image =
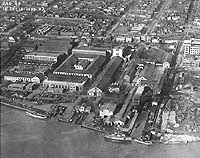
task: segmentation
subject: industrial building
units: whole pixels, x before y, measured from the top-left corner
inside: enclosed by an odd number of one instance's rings
[[[200,56],[200,39],[193,39],[193,38],[189,40],[185,40],[183,44],[184,48],[184,56],[190,55],[199,56]]]
[[[106,58],[105,56],[99,55],[94,58],[92,62],[85,61],[83,59],[79,59],[76,55],[72,54],[52,73],[55,74],[60,74],[72,76],[82,76],[87,77],[91,79],[95,77],[100,69],[104,65]],[[85,58],[87,58],[87,55],[85,55]],[[84,61],[84,65],[83,64]],[[80,65],[81,64],[83,65]]]
[[[151,87],[154,91],[155,95],[156,93],[160,93],[161,89],[164,79],[164,70],[162,68],[152,64],[146,64],[145,66],[144,64],[144,69],[142,69],[142,71],[136,75],[133,81],[134,84],[138,85],[142,85]]]
[[[88,79],[87,77],[79,76],[72,76],[57,74],[52,74],[48,75],[46,79],[43,81],[43,85],[46,87],[56,88],[60,88],[64,90],[64,89],[71,92],[79,92],[83,91],[84,85],[87,81]]]
[[[4,80],[6,80],[14,82],[18,81],[27,82],[31,82],[38,83],[38,84],[42,82],[44,79],[44,78],[43,74],[39,73],[40,74],[26,73],[11,73],[7,72],[9,73],[5,73],[4,78]]]
[[[123,63],[123,59],[120,57],[113,57],[106,66],[103,70],[98,76],[94,83],[93,83],[91,87],[88,91],[88,95],[93,96],[101,96],[103,92],[105,92],[108,88],[110,83],[112,82],[113,78],[114,75],[119,68],[122,64]]]

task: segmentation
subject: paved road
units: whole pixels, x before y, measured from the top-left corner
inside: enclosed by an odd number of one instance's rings
[[[146,33],[147,34],[151,34],[157,24],[162,16],[163,16],[165,10],[169,8],[172,3],[173,0],[165,0],[165,1],[162,6],[159,12],[155,18],[154,18],[152,22],[148,27]]]
[[[110,35],[118,26],[121,22],[125,20],[126,16],[129,12],[130,11],[132,10],[131,6],[130,9],[121,17],[120,18],[116,24],[107,32],[107,37],[110,36]],[[131,3],[133,2],[129,2]],[[134,4],[130,4],[132,5]]]

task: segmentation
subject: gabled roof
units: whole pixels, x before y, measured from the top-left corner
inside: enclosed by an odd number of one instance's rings
[[[78,58],[73,54],[71,55],[57,68],[56,69],[54,72],[65,72],[69,69],[73,68],[74,64],[76,64],[78,62]]]
[[[73,49],[72,52],[75,53],[89,54],[100,55],[105,55],[107,50],[106,48],[94,47],[90,47],[86,46],[88,47],[83,46],[79,46],[79,47]]]
[[[127,70],[128,71],[126,71],[124,76],[127,75],[130,77],[130,81],[132,81],[134,77],[137,70],[136,67],[137,67],[137,63],[134,58],[129,62],[129,64]]]
[[[85,71],[88,73],[90,73],[94,72],[94,70],[99,68],[104,64],[106,57],[101,55],[100,55],[98,56],[97,56],[93,62],[89,65]]]
[[[159,81],[163,74],[163,70],[164,71],[162,67],[159,67],[152,64],[147,64],[143,67],[145,68],[140,72],[139,77],[140,79],[140,77],[144,77],[146,79],[150,81]]]
[[[75,55],[79,58],[85,58],[90,59],[94,59],[99,55],[93,54],[83,54],[80,52],[81,53],[77,52],[73,52],[71,53]]]
[[[36,74],[30,73],[13,73],[7,72],[7,74],[6,72],[4,76],[10,76],[15,77],[19,77],[32,78],[35,76],[36,76]]]
[[[103,64],[104,64],[106,57],[101,55],[97,56],[93,62],[89,64],[85,70],[80,70],[74,69],[74,63],[75,65],[78,61],[78,59],[75,54],[73,54],[65,60],[54,72],[60,72],[71,73],[88,74],[94,75]]]
[[[45,77],[42,73],[38,73],[36,76],[41,80],[39,81],[43,81],[45,78]]]
[[[146,78],[147,80],[151,80],[155,77],[153,76],[155,69],[155,65],[151,64],[147,64],[143,67],[145,68],[140,72],[139,77],[139,78],[142,77]]]
[[[79,62],[79,66],[80,64],[83,68],[84,69],[91,63],[87,60],[82,60]]]
[[[99,75],[93,84],[92,84],[91,88],[96,87],[97,87],[103,91],[107,88],[108,88],[110,82],[114,74],[121,65],[123,61],[124,60],[120,57],[116,56],[117,57],[113,57],[109,62],[104,69]]]

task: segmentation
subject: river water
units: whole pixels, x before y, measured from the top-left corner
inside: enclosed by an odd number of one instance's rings
[[[102,134],[73,125],[66,124],[52,119],[46,121],[34,119],[27,116],[24,112],[13,109],[7,107],[1,106],[1,158],[200,158],[200,142],[190,143],[186,145],[171,145],[155,144],[152,146],[147,146],[133,142],[130,144],[121,144],[113,143],[105,141]]]

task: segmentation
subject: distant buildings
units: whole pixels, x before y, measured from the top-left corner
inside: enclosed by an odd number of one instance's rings
[[[184,56],[191,55],[196,56],[200,56],[200,39],[193,39],[193,38],[189,40],[185,40],[183,44],[184,48]]]

